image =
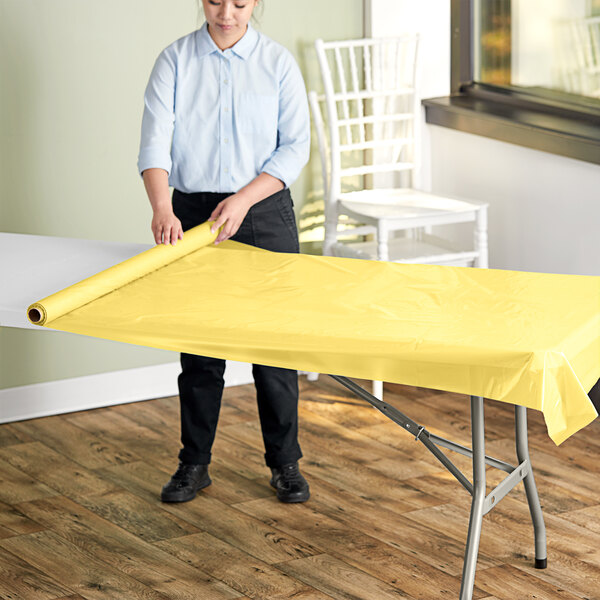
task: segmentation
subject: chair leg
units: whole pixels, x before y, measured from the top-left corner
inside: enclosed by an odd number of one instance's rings
[[[388,261],[389,257],[388,240],[389,232],[384,220],[379,220],[377,224],[377,245],[378,261]]]
[[[473,496],[467,540],[461,585],[460,600],[472,600],[477,560],[483,517],[483,511],[486,494],[485,451],[484,416],[483,397],[471,396],[471,409],[473,477]]]
[[[381,400],[383,399],[383,382],[381,381],[373,381],[372,384],[372,395]]]
[[[487,230],[488,226],[487,219],[487,207],[483,205],[477,213],[474,234],[474,247],[478,254],[474,266],[480,268],[488,268],[488,239]]]
[[[516,447],[517,457],[520,464],[527,459],[529,466],[529,474],[523,479],[530,512],[534,528],[535,550],[535,568],[542,569],[547,567],[546,530],[541,507],[532,469],[528,448],[527,421],[527,411],[526,407],[520,406],[515,406]]]

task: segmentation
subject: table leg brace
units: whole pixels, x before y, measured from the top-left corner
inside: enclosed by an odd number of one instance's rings
[[[523,479],[535,533],[535,568],[543,568],[547,567],[545,526],[528,453],[527,422],[526,407],[515,406],[515,435],[517,456],[519,463],[517,467],[485,455],[484,398],[479,396],[471,396],[472,449],[470,449],[430,433],[424,428],[397,409],[369,393],[361,387],[345,377],[330,375],[336,380],[415,436],[415,440],[421,441],[472,495],[472,501],[460,595],[460,600],[472,600],[477,560],[483,517],[511,490]],[[472,458],[473,470],[472,484],[437,446],[441,446]],[[486,496],[486,464],[505,471],[510,474]]]

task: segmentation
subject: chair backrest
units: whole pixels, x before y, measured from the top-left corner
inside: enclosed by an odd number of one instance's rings
[[[580,67],[595,72],[600,66],[600,17],[592,17],[571,22],[578,60]]]
[[[557,22],[557,27],[559,75],[559,85],[570,92],[593,96],[600,97],[600,17],[589,18]]]
[[[577,55],[578,65],[581,70],[584,79],[582,92],[600,98],[600,17],[594,17],[572,22],[573,37],[575,41],[575,51]]]
[[[333,201],[340,192],[343,178],[394,172],[408,172],[411,186],[417,166],[416,132],[419,110],[416,87],[418,35],[410,34],[393,38],[365,39],[325,42],[319,39],[315,44],[323,82],[329,134],[329,180],[327,201]]]
[[[331,158],[329,144],[327,138],[327,134],[323,117],[324,95],[318,95],[316,91],[312,90],[308,92],[309,105],[313,118],[313,122],[317,136],[321,165],[323,184],[323,193],[326,203],[329,192],[329,175]]]

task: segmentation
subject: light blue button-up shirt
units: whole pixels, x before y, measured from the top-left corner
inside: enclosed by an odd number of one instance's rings
[[[263,171],[277,178],[288,187],[297,177],[308,159],[310,143],[310,125],[305,85],[300,71],[290,52],[248,25],[246,33],[232,48],[221,51],[210,36],[206,22],[200,29],[174,42],[160,54],[154,66],[146,89],[138,167],[140,173],[149,168],[160,168],[169,172],[169,185],[183,192],[237,192]]]

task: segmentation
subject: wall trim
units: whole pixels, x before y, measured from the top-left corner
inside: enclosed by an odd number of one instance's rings
[[[180,362],[163,364],[40,383],[4,389],[0,391],[0,423],[4,423],[103,407],[139,401],[178,395],[177,377],[181,371]],[[225,380],[225,387],[253,383],[251,364],[232,361],[227,361]]]

